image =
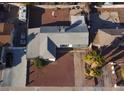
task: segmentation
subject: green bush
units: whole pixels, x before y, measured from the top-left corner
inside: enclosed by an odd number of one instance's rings
[[[90,65],[92,66],[90,67],[101,67],[103,64],[105,60],[104,57],[95,51],[93,51],[89,53],[85,56],[84,56],[83,60]]]
[[[38,68],[41,68],[46,65],[45,64],[46,61],[45,60],[39,57],[38,57],[34,59],[33,60],[34,65]]]
[[[105,61],[104,57],[95,51],[93,51],[89,52],[86,56],[84,56],[83,60],[90,66],[88,68],[84,68],[86,69],[85,74],[87,77],[98,77],[102,75],[102,73],[101,69],[98,68],[101,67],[102,67],[104,62],[105,62]]]

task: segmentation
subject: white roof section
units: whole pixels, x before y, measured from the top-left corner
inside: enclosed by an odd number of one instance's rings
[[[28,34],[28,40],[27,53],[27,58],[34,58],[39,56],[39,48],[40,40],[38,39],[40,39],[39,35],[41,35],[37,33],[40,33],[40,28],[35,28],[33,29],[29,29]],[[43,40],[42,39],[42,41],[43,41]]]
[[[50,40],[48,36],[46,35],[48,34],[40,34],[40,40],[41,40],[39,44],[39,56],[40,56],[45,59],[50,59],[48,58],[52,59],[55,59],[56,57],[56,46],[52,40]]]
[[[44,36],[47,36],[50,40],[54,42],[54,44],[58,47],[60,47],[60,45],[65,45],[69,44],[76,45],[86,45],[84,46],[88,45],[88,39],[89,41],[88,37],[88,33],[40,33],[40,38]],[[41,41],[40,43],[42,43]]]
[[[83,16],[71,16],[71,24],[73,24],[78,21],[81,21],[81,24],[85,24],[85,17]]]
[[[62,45],[72,45],[72,47],[87,47],[88,45],[89,39],[89,35],[86,31],[85,33],[83,32],[81,33],[40,33],[36,35],[34,39],[30,40],[29,41],[27,51],[27,58],[32,58],[37,57],[39,56],[44,58],[47,59],[52,58],[50,59],[55,59],[56,57],[56,47],[60,47]],[[34,32],[30,31],[28,32],[30,32],[29,36],[31,36],[30,34],[34,33],[37,30],[34,30]]]

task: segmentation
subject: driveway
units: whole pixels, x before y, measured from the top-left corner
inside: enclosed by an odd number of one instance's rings
[[[24,52],[24,49],[26,48],[15,48],[13,49],[12,49],[14,57],[13,62],[13,66],[10,68],[5,69],[3,75],[3,85],[1,86],[9,86],[14,87],[12,86],[17,87],[24,87],[26,82],[26,72],[27,68],[26,70],[27,66],[27,63],[26,56]]]

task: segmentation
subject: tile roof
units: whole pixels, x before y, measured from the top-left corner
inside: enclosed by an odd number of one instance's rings
[[[120,35],[124,34],[124,29],[103,29],[101,30],[111,35]]]
[[[4,23],[0,23],[0,43],[4,44],[9,43],[10,43],[11,39],[11,30],[12,30],[14,26],[12,24]]]
[[[68,53],[68,51],[64,52],[63,50],[59,51],[58,49],[57,54],[59,56],[61,56],[54,62],[49,64],[44,67],[42,68],[44,69],[37,69],[37,68],[33,66],[30,66],[26,69],[29,69],[27,74],[29,77],[29,82],[27,82],[27,86],[74,86],[74,62],[73,53]],[[30,81],[34,80],[33,81],[33,82]],[[33,70],[33,74],[32,72]],[[29,62],[28,63],[29,65]]]
[[[0,34],[10,34],[10,32],[13,28],[13,25],[12,24],[4,23],[0,23]]]
[[[70,25],[70,12],[69,8],[62,8],[60,9],[55,8],[51,9],[45,9],[44,13],[43,14],[41,19],[43,27],[44,26],[61,26],[59,25],[64,26]]]
[[[11,39],[11,36],[9,35],[0,35],[0,42],[1,44],[5,44],[10,43]]]

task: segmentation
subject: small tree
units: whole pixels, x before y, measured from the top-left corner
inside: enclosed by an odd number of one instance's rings
[[[94,77],[98,77],[102,75],[102,71],[99,69],[98,68],[99,66],[100,68],[103,64],[105,60],[104,61],[104,57],[95,51],[93,51],[89,52],[86,56],[84,56],[83,60],[89,65],[88,69],[87,67],[85,73],[86,77],[91,77],[89,78]]]
[[[90,71],[89,75],[92,77],[98,77],[102,75],[102,71],[98,69],[90,69]]]
[[[38,68],[42,68],[44,66],[45,60],[39,57],[38,57],[34,59],[33,60],[34,65]]]
[[[105,60],[104,61],[104,57],[95,51],[93,51],[89,53],[85,56],[84,56],[83,60],[88,64],[91,65],[91,68],[101,67],[103,64]]]
[[[91,78],[98,77],[102,75],[102,71],[100,69],[94,68],[93,69],[91,68],[87,69],[86,69],[85,73],[86,77]]]

